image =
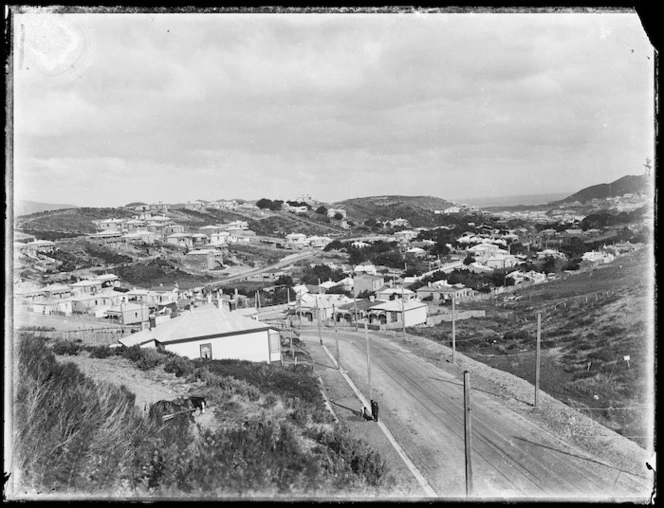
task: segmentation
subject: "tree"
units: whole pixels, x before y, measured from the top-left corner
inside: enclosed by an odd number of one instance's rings
[[[327,215],[327,209],[326,207],[321,205],[321,206],[316,209],[315,212],[315,213],[325,215]]]
[[[472,255],[468,254],[465,259],[464,258],[463,264],[467,266],[468,265],[475,262],[476,260]]]
[[[275,281],[275,285],[279,285],[277,286],[283,285],[291,287],[293,286],[293,281],[290,275],[282,275]]]
[[[273,211],[278,211],[282,209],[283,200],[276,200],[272,202],[272,203],[269,207],[270,210]]]
[[[345,289],[346,288],[342,285],[336,285],[324,291],[327,294],[335,294],[348,296],[352,296],[351,292]]]
[[[261,198],[256,202],[256,206],[261,209],[265,209],[267,208],[269,209],[272,205],[273,204],[272,200],[265,198]]]
[[[333,217],[336,220],[342,220],[344,217],[342,213],[338,212],[336,212]]]

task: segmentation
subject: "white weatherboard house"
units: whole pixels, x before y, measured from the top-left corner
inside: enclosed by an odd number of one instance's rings
[[[119,340],[122,345],[129,347],[136,345],[143,347],[153,347],[172,352],[187,358],[234,359],[271,363],[281,361],[281,346],[279,332],[267,324],[220,309],[213,305],[205,305],[194,309],[151,329],[146,329]]]

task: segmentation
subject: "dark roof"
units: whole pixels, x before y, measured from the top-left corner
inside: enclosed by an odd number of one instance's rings
[[[352,302],[347,304],[340,305],[338,308],[340,310],[355,310],[355,303],[357,304],[357,310],[366,310],[374,306],[385,302],[381,300],[377,300],[371,301],[368,299],[357,299],[356,302]]]

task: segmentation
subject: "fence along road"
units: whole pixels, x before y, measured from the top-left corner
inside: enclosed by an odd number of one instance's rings
[[[643,477],[624,471],[619,464],[606,464],[568,445],[479,391],[472,391],[473,476],[475,497],[497,499],[580,500],[647,500],[649,491],[645,471]],[[439,496],[447,498],[465,498],[463,403],[463,390],[460,377],[428,363],[377,334],[373,334],[371,353],[373,394],[381,406],[381,418],[405,452]],[[363,393],[368,393],[365,350],[362,332],[339,330],[342,366]],[[306,329],[301,336],[306,342],[318,344],[317,332]],[[322,340],[329,345],[334,342],[334,333],[325,329]]]

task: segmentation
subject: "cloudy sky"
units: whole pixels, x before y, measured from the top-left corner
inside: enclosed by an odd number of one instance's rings
[[[464,198],[574,192],[584,187],[643,172],[645,158],[653,155],[653,51],[636,13],[552,14],[88,14],[55,15],[41,12],[20,14],[15,18],[14,71],[14,192],[17,199],[90,206],[117,206],[134,201],[184,202],[196,199],[294,199],[305,193],[324,202],[381,194],[430,195],[454,201]]]

